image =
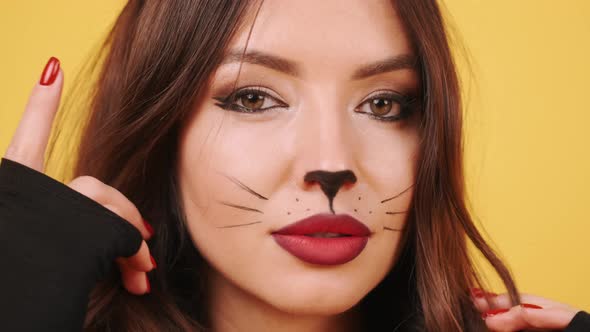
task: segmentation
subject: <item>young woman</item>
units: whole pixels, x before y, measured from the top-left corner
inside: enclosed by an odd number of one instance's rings
[[[4,330],[172,331],[513,331],[536,328],[581,331],[590,327],[585,313],[540,297],[519,294],[507,269],[481,237],[465,206],[461,140],[461,105],[458,81],[440,11],[435,1],[249,1],[193,0],[147,1],[131,0],[124,8],[95,63],[101,69],[87,114],[85,119],[75,161],[74,179],[66,185],[44,175],[44,154],[64,82],[58,59],[49,60],[0,167],[0,244],[4,269],[0,279],[2,325]],[[499,273],[509,293],[498,295],[480,290],[482,284],[466,247],[470,240]]]

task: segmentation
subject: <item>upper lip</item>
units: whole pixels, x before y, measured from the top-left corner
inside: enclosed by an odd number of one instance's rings
[[[272,233],[274,234],[287,235],[307,235],[317,233],[334,233],[352,236],[369,236],[371,233],[370,229],[364,224],[350,215],[344,214],[329,214],[316,214],[288,225]]]

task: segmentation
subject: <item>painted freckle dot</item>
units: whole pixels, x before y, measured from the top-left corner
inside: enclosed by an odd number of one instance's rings
[[[290,213],[292,212],[287,212],[288,215],[292,214]]]
[[[299,202],[299,200],[300,199],[296,198],[296,202]]]
[[[372,211],[369,211],[369,214],[372,214]]]
[[[357,209],[354,209],[354,212],[357,212]]]
[[[361,199],[361,197],[358,197],[359,202]]]
[[[307,210],[306,208],[306,211],[310,211],[309,207]]]

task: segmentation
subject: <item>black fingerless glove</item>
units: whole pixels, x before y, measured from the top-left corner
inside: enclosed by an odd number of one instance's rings
[[[0,168],[0,331],[82,331],[90,291],[99,280],[104,277],[113,266],[114,259],[119,256],[128,257],[136,253],[142,242],[142,235],[133,225],[100,204],[45,174],[8,159],[1,158]]]
[[[565,332],[590,332],[590,314],[586,312],[582,311],[579,311],[574,317],[570,323],[564,331]]]

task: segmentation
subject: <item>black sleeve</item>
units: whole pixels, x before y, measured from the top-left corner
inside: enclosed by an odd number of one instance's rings
[[[142,242],[141,234],[133,225],[93,200],[50,177],[26,166],[2,157],[0,166],[0,331],[81,331],[87,307],[89,293],[93,287],[113,266],[113,258],[121,256],[128,257],[136,253]]]
[[[579,311],[574,317],[570,323],[564,331],[565,332],[590,332],[590,314],[586,312],[582,311]]]

